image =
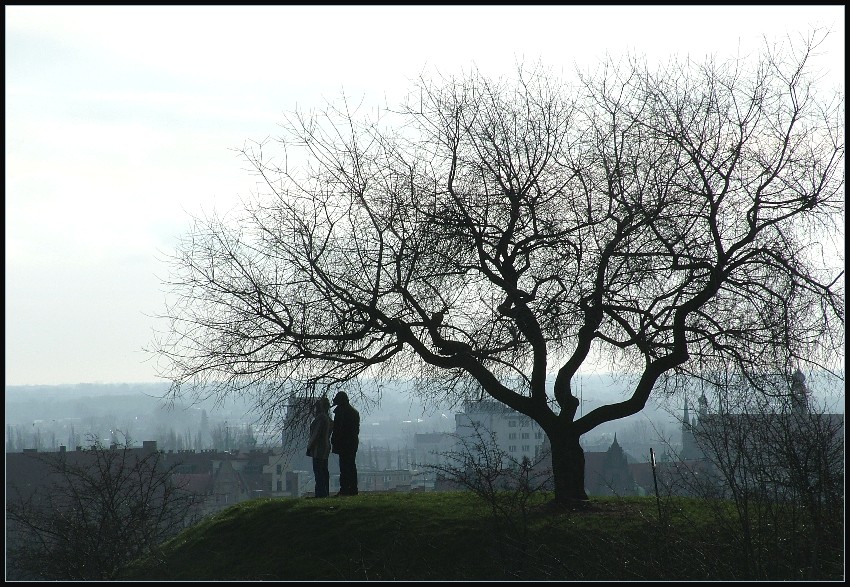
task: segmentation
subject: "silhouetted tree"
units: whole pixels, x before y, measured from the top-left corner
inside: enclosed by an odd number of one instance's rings
[[[199,450],[206,448],[211,440],[209,424],[209,419],[206,410],[204,409],[201,414],[201,418],[200,429],[198,433],[197,446],[195,447]]]
[[[245,448],[249,450],[256,448],[257,442],[258,442],[254,433],[252,425],[248,424],[244,432],[241,433],[239,439],[239,445],[241,448]]]
[[[474,70],[458,79],[421,77],[408,104],[365,120],[345,101],[319,114],[295,113],[285,118],[282,161],[268,157],[268,142],[241,150],[258,174],[262,190],[239,217],[200,217],[173,257],[167,333],[154,343],[175,398],[183,393],[250,396],[271,421],[296,396],[325,392],[327,386],[347,386],[355,404],[371,396],[363,381],[415,378],[421,396],[443,402],[490,396],[538,422],[551,443],[556,498],[586,500],[581,436],[600,425],[641,412],[652,394],[674,393],[682,381],[733,363],[757,385],[759,373],[780,371],[795,361],[834,366],[843,355],[843,272],[829,263],[830,240],[843,231],[843,101],[816,96],[808,63],[818,43],[810,38],[798,52],[768,47],[754,64],[743,59],[671,62],[654,70],[638,60],[606,61],[597,73],[578,74],[578,84],[564,85],[542,68],[519,68],[515,82],[488,79]],[[581,366],[606,364],[627,377],[625,399],[579,414],[574,378]]]
[[[228,442],[228,432],[225,423],[218,423],[210,430],[210,434],[212,441],[212,448],[220,451],[229,449]]]
[[[84,452],[35,454],[43,469],[46,482],[34,488],[19,488],[13,485],[7,496],[7,567],[13,577],[40,580],[111,580],[121,567],[138,557],[147,554],[166,539],[183,529],[198,498],[175,485],[172,478],[173,468],[164,465],[161,452],[130,448],[126,443],[107,447],[95,438],[92,447]]]
[[[11,425],[7,424],[6,439],[6,452],[15,452],[17,449],[15,438],[15,428]]]

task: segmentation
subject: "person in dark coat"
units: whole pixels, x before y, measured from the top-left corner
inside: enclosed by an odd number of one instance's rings
[[[334,397],[332,403],[335,407],[331,440],[332,452],[339,456],[340,478],[340,492],[336,495],[356,495],[358,491],[358,483],[356,463],[356,454],[359,444],[360,419],[359,412],[350,404],[348,396],[345,392],[338,392]]]
[[[312,458],[313,469],[315,482],[315,498],[329,497],[329,477],[328,460],[330,452],[330,439],[333,423],[329,415],[330,402],[325,396],[314,402],[314,418],[310,425],[310,435],[306,454]]]

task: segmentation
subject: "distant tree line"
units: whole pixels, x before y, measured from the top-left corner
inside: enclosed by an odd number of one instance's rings
[[[251,449],[262,444],[257,432],[252,424],[229,424],[225,421],[218,421],[212,424],[204,409],[199,426],[186,426],[182,430],[166,423],[160,423],[148,432],[126,433],[128,442],[137,444],[144,440],[155,440],[162,450],[197,450],[214,449],[218,450]],[[39,451],[58,451],[60,446],[65,446],[72,450],[79,446],[84,446],[87,435],[104,436],[114,436],[119,429],[129,430],[129,426],[119,426],[117,417],[90,418],[79,426],[67,423],[54,425],[49,423],[17,424],[7,424],[6,431],[5,448],[6,452],[19,452],[25,449],[35,449]]]

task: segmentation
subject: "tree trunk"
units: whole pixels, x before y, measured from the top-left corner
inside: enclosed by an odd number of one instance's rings
[[[554,484],[555,500],[561,502],[587,501],[588,497],[585,491],[585,464],[584,451],[579,442],[579,436],[568,433],[562,433],[550,438],[552,457],[552,469]]]

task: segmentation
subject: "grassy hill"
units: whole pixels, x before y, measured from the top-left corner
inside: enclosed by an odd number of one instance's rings
[[[508,515],[494,514],[487,503],[469,492],[405,494],[363,494],[352,497],[318,499],[296,498],[258,499],[235,505],[189,528],[163,546],[159,552],[128,567],[120,578],[130,580],[641,580],[843,579],[843,548],[822,553],[816,577],[805,563],[808,550],[792,539],[773,543],[769,558],[742,547],[733,529],[720,523],[707,502],[682,499],[665,500],[662,507],[665,523],[661,524],[655,498],[594,498],[583,510],[556,510],[546,506],[545,495],[525,514]]]

